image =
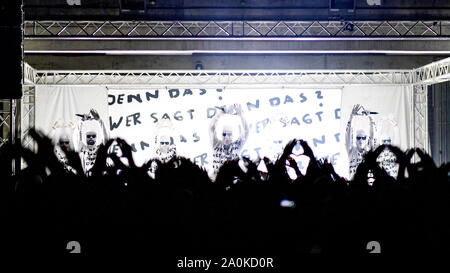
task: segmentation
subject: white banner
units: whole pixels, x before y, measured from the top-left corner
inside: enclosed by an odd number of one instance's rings
[[[383,144],[382,141],[388,139],[392,145],[398,146],[403,150],[411,148],[412,134],[411,122],[412,118],[412,87],[408,86],[367,86],[363,87],[359,86],[348,86],[343,89],[342,96],[342,106],[341,135],[345,136],[347,124],[349,120],[353,107],[358,104],[364,107],[371,114],[367,115],[358,115],[353,118],[351,124],[353,132],[353,138],[350,142],[350,146],[356,146],[356,134],[360,129],[368,135],[370,131],[370,117],[374,123],[374,137],[378,145]],[[341,174],[349,178],[349,158],[342,161],[348,165]],[[344,152],[343,158],[348,156],[347,152]]]
[[[221,107],[237,103],[242,106],[243,114],[249,126],[249,135],[239,154],[253,159],[265,157],[275,160],[290,139],[299,138],[307,140],[318,158],[324,157],[331,161],[340,175],[349,177],[349,161],[345,141],[347,124],[354,105],[359,104],[366,110],[371,112],[370,116],[375,125],[374,137],[380,145],[383,139],[389,138],[392,144],[398,146],[404,150],[411,147],[412,89],[406,86],[402,87],[395,86],[371,87],[349,86],[342,89],[294,89],[290,88],[254,89],[230,89],[226,88],[192,89],[183,88],[108,90],[104,87],[66,87],[36,86],[36,127],[52,137],[55,142],[63,135],[71,135],[79,119],[75,114],[88,114],[91,108],[97,111],[109,131],[111,137],[121,136],[132,145],[135,159],[138,165],[155,156],[161,140],[155,138],[163,133],[172,136],[171,141],[176,149],[176,154],[190,158],[210,172],[212,168],[213,154],[210,132],[211,123]],[[350,144],[356,146],[356,131],[364,131],[368,136],[370,131],[370,119],[366,116],[356,115],[352,121],[353,138]],[[302,156],[295,156],[303,172],[307,162]],[[298,145],[293,152],[299,151]]]
[[[281,152],[288,141],[294,138],[307,140],[317,157],[327,157],[339,172],[345,165],[340,158],[343,151],[342,138],[340,134],[340,119],[341,89],[247,89],[205,89],[169,88],[167,89],[142,89],[130,90],[110,89],[108,94],[109,114],[108,124],[111,137],[121,136],[133,146],[135,160],[138,165],[155,156],[158,145],[154,139],[163,129],[172,136],[177,155],[188,157],[210,172],[212,167],[212,147],[209,131],[211,124],[220,107],[233,104],[240,104],[250,129],[248,137],[241,151],[241,155],[254,159],[266,156],[274,160]],[[297,157],[303,172],[306,165],[302,157]]]
[[[72,134],[80,118],[75,114],[85,114],[89,113],[90,109],[95,109],[99,114],[101,119],[106,121],[108,116],[107,91],[105,87],[96,86],[92,87],[53,86],[36,86],[35,111],[35,127],[41,130],[52,138],[55,142],[63,135],[69,135],[72,141]],[[73,143],[70,144],[73,148]]]

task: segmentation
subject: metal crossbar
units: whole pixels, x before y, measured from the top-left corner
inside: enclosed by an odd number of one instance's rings
[[[250,37],[364,37],[372,38],[387,37],[403,38],[408,37],[450,37],[450,21],[326,21],[24,21],[24,38],[37,37],[114,37],[118,38],[137,37],[160,38],[177,37],[187,37],[202,38],[206,37],[227,38]]]
[[[204,84],[211,85],[225,85],[281,84],[306,85],[310,84],[337,85],[369,84],[374,85],[393,85],[397,84],[404,85],[415,85],[432,84],[450,80],[450,57],[412,70],[291,70],[113,70],[75,71],[53,70],[49,71],[43,70],[37,71],[25,63],[24,84],[30,85],[151,85],[200,85]]]
[[[415,85],[413,92],[413,105],[414,109],[413,114],[414,124],[413,129],[414,127],[414,141],[413,146],[419,148],[426,150],[424,151],[429,151],[428,123],[428,118],[427,95],[427,85]]]
[[[10,100],[8,99],[1,99],[0,102],[0,147],[4,145],[4,144],[8,142],[8,136],[9,138],[11,120],[10,117],[11,116],[10,109]]]
[[[429,146],[427,118],[427,86],[431,84],[450,80],[450,75],[449,71],[450,57],[413,70],[386,70],[368,71],[346,70],[303,70],[299,71],[287,70],[266,71],[256,70],[230,70],[204,71],[200,70],[136,71],[37,71],[25,63],[25,84],[21,110],[21,135],[23,145],[33,149],[35,144],[28,135],[29,128],[34,127],[35,113],[35,85],[94,85],[117,86],[213,86],[242,86],[247,88],[251,87],[276,85],[289,86],[311,85],[315,86],[372,85],[413,85],[413,97],[412,146],[429,150]],[[0,116],[0,127],[2,134],[0,138],[0,146],[4,144],[7,140],[10,129],[10,100],[0,100],[1,107]]]
[[[27,85],[34,85],[35,81],[36,83],[36,77],[35,79],[36,73],[36,72],[33,67],[31,67],[28,63],[24,63],[24,84]]]
[[[442,60],[435,62],[413,70],[414,83],[419,84],[432,84],[450,80],[450,73],[449,69],[450,65],[450,57]]]
[[[21,142],[23,147],[26,147],[32,150],[35,150],[35,143],[29,135],[29,129],[34,128],[35,126],[35,86],[26,86],[24,89],[24,93],[21,102],[21,114],[20,112],[21,120]]]
[[[201,71],[197,70],[175,71],[170,71],[39,71],[35,73],[36,84],[41,85],[229,85],[246,85],[250,86],[255,84],[274,85],[350,85],[358,84],[361,85],[398,85],[413,84],[413,78],[411,72],[407,70],[363,71],[352,71],[344,70],[340,71],[320,70],[283,71],[239,70],[233,70]]]

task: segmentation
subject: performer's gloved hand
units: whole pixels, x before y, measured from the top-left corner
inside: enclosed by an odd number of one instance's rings
[[[359,113],[358,113],[361,107],[360,104],[356,104],[355,106],[354,104],[351,114],[352,116],[357,115],[359,115]]]
[[[353,108],[351,114],[352,116],[359,115],[369,115],[369,113],[362,105],[358,104],[355,104]]]
[[[241,115],[242,113],[242,108],[240,104],[233,104],[233,107],[235,111],[236,115]]]
[[[93,119],[98,120],[100,120],[100,117],[98,113],[95,109],[90,109],[90,115],[91,115]]]
[[[365,116],[369,115],[369,113],[362,105],[361,107],[361,114],[363,115],[367,115]]]

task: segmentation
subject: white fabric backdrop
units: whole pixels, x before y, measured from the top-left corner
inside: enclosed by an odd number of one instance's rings
[[[108,116],[107,91],[105,87],[83,87],[61,86],[40,86],[38,85],[35,92],[36,96],[35,103],[36,107],[35,112],[35,125],[37,129],[41,130],[46,134],[52,137],[55,142],[61,134],[67,134],[71,136],[79,118],[74,114],[87,114],[92,107],[99,113],[100,117],[106,124]]]
[[[342,97],[342,104],[341,135],[344,136],[346,127],[354,104],[361,104],[366,110],[379,113],[380,114],[371,115],[376,125],[375,137],[379,140],[382,135],[389,135],[392,139],[392,144],[399,147],[404,150],[410,148],[411,138],[412,100],[412,87],[408,86],[347,86],[343,88]],[[354,132],[358,129],[363,129],[369,133],[368,119],[356,116],[353,122]],[[348,178],[348,165],[341,173]],[[348,164],[347,158],[343,161]],[[342,153],[347,157],[347,153]]]
[[[412,88],[408,86],[375,86],[371,87],[349,86],[339,89],[213,89],[170,89],[108,90],[104,87],[36,86],[36,127],[55,138],[63,132],[73,129],[78,119],[75,114],[88,113],[91,108],[97,109],[112,137],[119,136],[127,140],[135,149],[134,157],[139,165],[148,159],[155,156],[155,137],[161,124],[170,125],[177,149],[177,154],[190,158],[209,170],[212,162],[209,128],[213,114],[217,111],[216,107],[237,103],[241,104],[250,127],[250,135],[240,154],[249,156],[253,159],[265,156],[275,159],[289,140],[295,137],[306,139],[318,157],[327,157],[332,160],[338,173],[348,177],[348,160],[344,145],[345,127],[354,104],[362,104],[367,110],[380,113],[373,116],[377,127],[376,136],[387,134],[393,138],[393,144],[405,149],[410,148],[411,138],[411,122]],[[354,128],[367,128],[367,121],[358,121],[357,117],[354,122]],[[141,102],[127,95],[140,95]],[[299,161],[303,166],[307,163],[299,157]]]
[[[216,107],[237,103],[241,104],[246,118],[250,126],[250,131],[248,139],[242,150],[242,154],[254,158],[266,156],[274,160],[282,150],[283,146],[292,138],[302,138],[308,142],[318,157],[328,156],[335,164],[340,164],[339,156],[342,151],[340,145],[335,145],[344,140],[339,135],[339,112],[341,96],[341,89],[280,89],[185,89],[109,90],[109,111],[110,115],[108,123],[111,137],[121,136],[134,146],[136,164],[141,164],[147,159],[155,156],[155,137],[160,127],[159,123],[163,120],[165,125],[171,125],[178,155],[189,157],[210,171],[212,163],[212,150],[209,134],[209,128],[212,116],[215,112]],[[138,95],[141,101],[137,100]]]

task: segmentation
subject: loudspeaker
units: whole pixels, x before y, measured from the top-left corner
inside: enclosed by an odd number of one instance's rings
[[[0,99],[18,99],[22,97],[23,67],[23,31],[22,27],[23,17],[22,4],[23,0],[8,0],[0,2],[0,37],[2,37],[2,45],[0,53],[1,65],[2,65],[1,74],[3,80],[2,87],[3,87],[0,91]]]

